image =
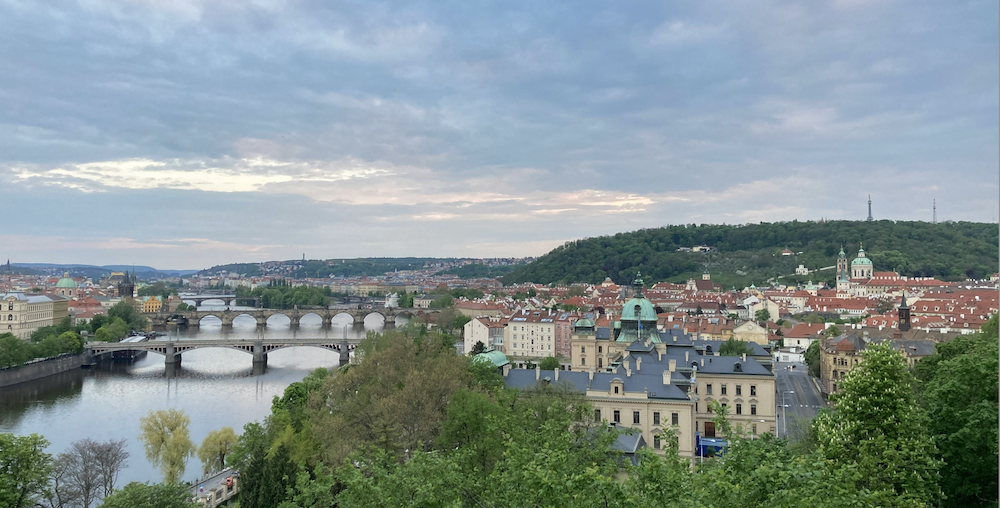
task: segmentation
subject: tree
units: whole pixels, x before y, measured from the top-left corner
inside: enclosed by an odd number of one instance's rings
[[[152,411],[145,417],[141,418],[140,423],[141,432],[140,439],[144,444],[146,457],[153,466],[160,468],[166,483],[176,483],[184,472],[187,458],[195,455],[195,445],[191,442],[188,431],[189,419],[183,411],[170,408],[166,410]]]
[[[108,314],[109,318],[119,318],[124,321],[128,328],[133,329],[145,329],[148,323],[148,319],[144,316],[130,303],[129,299],[124,299],[108,309]]]
[[[178,312],[189,311],[191,310],[195,310],[195,307],[189,304],[181,302],[175,309]]]
[[[199,448],[197,454],[203,465],[205,470],[210,472],[219,471],[225,468],[226,464],[226,457],[237,443],[238,439],[232,427],[224,427],[216,431],[214,430],[208,434]]]
[[[814,377],[820,377],[820,363],[821,359],[820,342],[819,340],[814,340],[808,347],[803,355],[806,364],[807,364],[809,373]]]
[[[835,337],[841,335],[841,331],[837,325],[832,325],[823,332],[826,337]]]
[[[998,379],[1000,375],[997,324],[997,314],[976,334],[957,337],[950,342],[938,344],[936,353],[922,360],[914,370],[919,381],[919,397],[930,418],[929,430],[944,462],[941,470],[943,490],[946,496],[945,506],[996,506],[998,438]]]
[[[756,321],[761,322],[765,322],[771,319],[770,312],[766,309],[760,309],[755,312],[755,317]]]
[[[481,341],[477,341],[473,346],[469,354],[474,356],[475,355],[480,354],[486,351],[486,345]]]
[[[912,387],[914,379],[900,353],[891,349],[888,344],[872,344],[862,353],[864,361],[851,370],[839,384],[840,391],[829,396],[836,407],[836,412],[822,411],[814,421],[814,430],[819,450],[827,459],[856,466],[858,474],[854,483],[857,489],[869,491],[871,502],[880,506],[929,506],[937,504],[941,498],[939,483],[939,461],[935,460],[936,449],[928,431],[926,414],[916,403]]]
[[[15,508],[34,506],[49,492],[47,487],[52,469],[52,456],[43,451],[50,443],[39,435],[19,436],[8,433],[0,433],[0,506]]]
[[[556,370],[560,369],[560,363],[558,359],[554,357],[549,356],[541,360],[538,367],[542,370]]]
[[[752,355],[753,353],[753,348],[748,343],[732,338],[731,338],[721,344],[719,348],[720,355],[725,356],[742,356],[743,354]]]
[[[72,443],[67,450],[56,457],[53,470],[51,496],[47,499],[52,507],[71,506],[80,506],[88,508],[98,499],[110,495],[114,490],[118,475],[127,463],[128,454],[125,450],[126,440],[110,440],[106,442],[98,442],[88,438]]]
[[[179,484],[154,484],[131,482],[122,489],[105,498],[101,508],[198,508],[198,504],[188,501],[190,494],[186,486]]]

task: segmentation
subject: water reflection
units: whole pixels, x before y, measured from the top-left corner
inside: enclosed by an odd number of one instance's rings
[[[190,418],[190,438],[198,445],[211,430],[229,426],[240,432],[245,423],[262,419],[269,413],[272,397],[279,396],[287,386],[317,367],[336,367],[339,362],[339,352],[312,347],[292,347],[269,352],[266,374],[252,376],[252,356],[243,352],[226,348],[206,348],[184,352],[181,367],[168,378],[162,355],[151,353],[131,364],[108,363],[88,370],[78,370],[0,390],[0,431],[20,434],[41,433],[52,443],[47,452],[60,453],[72,442],[87,437],[98,440],[127,439],[131,456],[128,469],[120,477],[121,486],[130,481],[160,481],[160,474],[145,460],[142,445],[138,439],[139,419],[153,409],[182,408]],[[349,318],[338,317],[331,328],[322,328],[319,316],[302,316],[299,328],[288,327],[288,317],[274,316],[259,330],[250,316],[235,319],[232,327],[223,328],[219,320],[203,319],[200,327],[170,329],[162,340],[181,340],[217,338],[253,340],[261,334],[266,339],[321,338],[361,339],[368,330],[380,331],[382,326],[354,327]],[[199,474],[200,462],[190,458],[184,478],[192,479]]]

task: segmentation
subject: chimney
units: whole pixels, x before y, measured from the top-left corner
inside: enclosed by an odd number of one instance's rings
[[[663,353],[658,351],[658,361],[662,361],[662,357]]]
[[[636,360],[636,372],[641,371],[641,357],[638,357]]]
[[[623,363],[623,365],[626,370],[630,370],[630,364],[629,360],[625,360]]]
[[[703,368],[705,364],[705,360],[703,357],[701,360],[701,365]]]
[[[559,373],[561,369],[560,368],[556,368],[554,371],[554,380],[557,381],[559,380]]]
[[[667,371],[662,372],[663,384],[666,385],[670,385],[671,383],[671,372]]]
[[[540,368],[538,364],[536,364],[535,369],[535,374],[536,380],[537,382],[540,378]]]
[[[685,362],[689,361],[689,351],[685,351]]]
[[[745,352],[742,355],[742,361],[745,362],[746,362],[746,356],[747,356]]]
[[[593,379],[594,374],[594,370],[593,369],[589,369],[591,370],[588,370],[588,376],[590,381],[594,380]]]
[[[676,359],[670,359],[668,363],[668,368],[669,372],[673,372],[676,371]]]

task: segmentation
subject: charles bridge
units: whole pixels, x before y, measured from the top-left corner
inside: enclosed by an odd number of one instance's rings
[[[322,327],[330,327],[334,318],[341,315],[351,316],[355,327],[363,326],[366,318],[373,313],[383,317],[385,328],[394,328],[397,316],[405,316],[411,319],[417,318],[426,321],[426,318],[439,312],[435,309],[394,308],[360,308],[295,307],[291,309],[211,310],[165,311],[144,314],[150,321],[154,329],[162,329],[171,324],[181,324],[191,327],[200,326],[201,319],[211,316],[221,319],[223,327],[231,327],[235,318],[242,316],[248,316],[255,319],[258,327],[266,327],[269,318],[276,315],[282,315],[288,318],[292,327],[299,326],[301,318],[311,314],[318,316],[322,321]]]

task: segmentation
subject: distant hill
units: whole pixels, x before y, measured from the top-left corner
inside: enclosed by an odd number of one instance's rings
[[[443,270],[435,274],[448,274],[455,275],[462,279],[489,278],[498,278],[515,270],[525,265],[497,265],[491,266],[480,263],[474,263]]]
[[[325,278],[331,275],[336,276],[358,276],[362,275],[375,276],[398,270],[409,270],[422,269],[427,261],[450,261],[445,259],[423,258],[346,258],[342,259],[318,260],[308,260],[304,261],[296,260],[281,262],[282,267],[289,270],[276,272],[289,277],[298,278]],[[223,271],[250,276],[264,275],[268,264],[254,263],[239,263],[235,264],[219,265],[197,272],[201,275],[217,275]]]
[[[849,259],[855,258],[861,243],[878,271],[898,271],[901,275],[937,277],[943,280],[963,280],[967,278],[984,278],[998,270],[998,224],[962,222],[932,224],[924,222],[898,222],[884,220],[871,222],[848,221],[768,223],[741,225],[677,225],[568,242],[502,278],[505,283],[601,282],[607,276],[619,284],[630,282],[639,270],[646,282],[666,281],[680,282],[708,271],[714,281],[726,287],[744,287],[752,283],[761,284],[793,273],[799,263],[812,270],[834,265],[842,244]],[[835,279],[834,269],[799,278],[831,282]],[[712,247],[712,252],[679,252],[678,248],[689,248],[701,245]],[[798,255],[782,256],[781,251],[787,248]],[[788,277],[782,280],[788,282],[797,278]]]
[[[21,267],[29,269],[41,274],[58,274],[68,271],[71,275],[95,278],[105,277],[113,271],[121,272],[134,270],[139,277],[144,279],[170,276],[174,277],[187,275],[198,272],[195,270],[160,270],[149,266],[117,265],[105,265],[101,266],[81,264],[26,263],[11,263],[13,267]]]

